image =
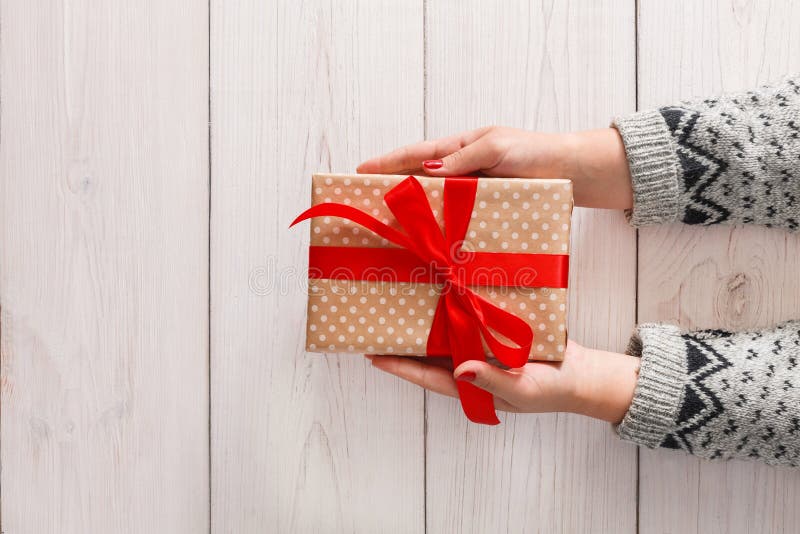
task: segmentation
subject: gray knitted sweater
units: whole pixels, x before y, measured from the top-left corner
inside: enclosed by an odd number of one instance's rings
[[[688,224],[755,224],[795,231],[800,224],[800,76],[757,90],[642,112],[614,121],[624,141],[633,182],[634,208],[627,214],[631,223],[638,226],[678,221]],[[639,324],[630,342],[628,353],[641,357],[641,367],[632,405],[617,431],[622,438],[645,446],[679,449],[704,458],[755,458],[770,464],[800,465],[800,321],[792,321],[761,331],[732,332],[717,330],[686,332],[667,324]]]

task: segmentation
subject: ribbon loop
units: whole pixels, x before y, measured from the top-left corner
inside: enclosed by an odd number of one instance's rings
[[[407,248],[416,254],[421,260],[429,262],[439,269],[446,269],[450,263],[444,238],[435,218],[424,190],[419,181],[411,177],[404,180],[385,195],[384,200],[400,225],[409,237],[411,242]]]

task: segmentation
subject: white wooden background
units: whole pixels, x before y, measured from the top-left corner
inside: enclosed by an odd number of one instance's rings
[[[506,415],[500,428],[466,425],[457,405],[375,372],[358,356],[303,353],[305,233],[285,226],[307,204],[312,171],[350,171],[360,160],[398,145],[491,123],[554,131],[606,126],[613,116],[685,98],[747,88],[800,69],[800,5],[786,1],[482,0],[238,0],[0,0],[0,527],[5,534],[39,533],[464,532],[800,532],[800,473],[743,462],[707,463],[677,453],[641,450],[617,440],[607,425],[568,415]],[[800,240],[778,231],[674,226],[634,232],[617,212],[576,210],[570,331],[573,338],[599,348],[621,351],[636,320],[670,320],[689,328],[762,326],[800,314]]]

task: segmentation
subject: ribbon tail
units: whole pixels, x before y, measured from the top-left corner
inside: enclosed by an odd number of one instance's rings
[[[448,311],[445,296],[441,294],[436,306],[426,347],[426,355],[431,356],[451,356],[450,341],[448,325]]]
[[[480,330],[475,325],[475,319],[455,301],[451,292],[442,295],[441,299],[449,300],[446,307],[449,321],[447,329],[454,368],[466,361],[471,360],[486,361],[486,357],[482,346]],[[460,401],[464,412],[468,419],[476,423],[491,425],[500,424],[494,409],[494,400],[492,394],[468,382],[457,381]]]
[[[315,205],[301,213],[290,225],[291,227],[305,220],[317,217],[329,216],[346,219],[358,224],[378,235],[404,248],[411,249],[413,244],[412,240],[408,236],[362,211],[349,205],[336,203],[324,203]]]
[[[458,296],[463,306],[468,309],[475,318],[481,334],[493,356],[502,363],[510,367],[515,368],[525,365],[529,358],[534,337],[533,332],[529,324],[517,316],[501,308],[495,304],[478,295],[468,288],[462,286],[459,290],[461,292]],[[508,340],[513,344],[504,342],[496,336],[495,332]]]

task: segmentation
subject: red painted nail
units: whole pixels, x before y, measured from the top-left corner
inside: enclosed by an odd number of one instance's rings
[[[456,380],[468,382],[472,382],[474,381],[476,377],[476,373],[471,371],[467,371],[457,376]]]
[[[441,168],[443,165],[443,161],[439,159],[437,160],[429,160],[423,161],[423,166],[425,169],[434,170]]]

